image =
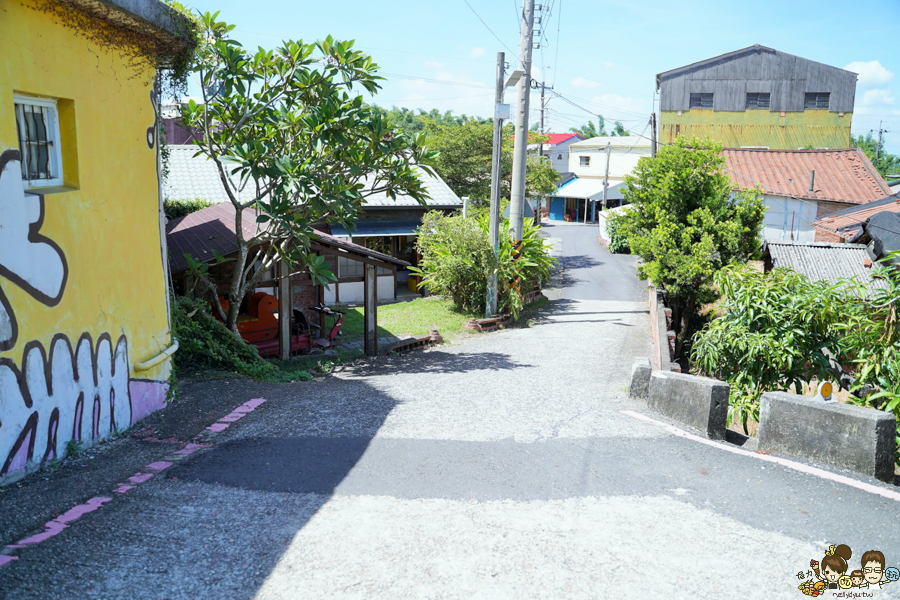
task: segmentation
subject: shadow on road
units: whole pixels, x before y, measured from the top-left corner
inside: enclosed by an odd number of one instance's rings
[[[393,373],[418,374],[424,373],[428,374],[457,373],[484,370],[510,370],[531,367],[532,365],[520,363],[513,360],[506,354],[493,352],[471,353],[452,353],[436,350],[425,354],[414,352],[407,355],[384,357],[351,367],[345,372],[347,377],[354,379],[374,375],[381,375]]]

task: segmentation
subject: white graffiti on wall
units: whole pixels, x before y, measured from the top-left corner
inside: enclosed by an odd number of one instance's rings
[[[114,349],[108,336],[103,334],[94,346],[90,337],[86,334],[79,340],[74,352],[68,339],[61,334],[53,338],[48,357],[41,343],[32,342],[26,345],[20,371],[10,359],[0,359],[0,461],[0,476],[23,469],[28,462],[41,462],[64,456],[67,442],[72,438],[88,446],[109,434],[126,429],[131,425],[132,414],[129,390],[129,368],[126,337],[120,337]]]
[[[24,193],[20,159],[18,150],[7,150],[0,155],[0,274],[20,287],[46,306],[56,306],[62,297],[67,279],[67,266],[63,252],[53,241],[39,234],[43,219],[43,197]],[[18,328],[15,314],[0,287],[0,351],[9,349],[15,346]]]
[[[163,406],[167,387],[166,382],[131,380],[127,338],[123,334],[114,344],[108,334],[103,334],[94,342],[89,334],[83,334],[74,347],[67,336],[58,333],[49,344],[49,354],[40,341],[25,342],[20,367],[10,358],[0,358],[0,482],[7,475],[64,455],[69,439],[90,445],[114,432],[127,429],[132,422]],[[56,243],[39,233],[44,218],[44,197],[24,193],[19,154],[15,149],[0,153],[0,275],[25,291],[39,302],[51,308],[59,303],[67,286],[68,268],[64,253]],[[9,300],[0,287],[0,352],[11,350],[17,345],[18,321]]]

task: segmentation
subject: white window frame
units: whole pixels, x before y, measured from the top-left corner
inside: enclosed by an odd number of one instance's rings
[[[23,180],[25,189],[36,189],[63,185],[64,181],[62,163],[58,108],[56,99],[50,98],[35,97],[18,94],[14,94],[14,102],[15,106],[17,143],[18,143],[18,122],[20,118],[24,119],[23,111],[20,110],[19,105],[39,106],[48,109],[46,126],[48,138],[52,145],[49,153],[50,173],[55,176],[49,179]],[[27,150],[19,148],[23,164],[27,159],[26,154]]]

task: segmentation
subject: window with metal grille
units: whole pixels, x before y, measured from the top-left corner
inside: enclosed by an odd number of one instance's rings
[[[590,157],[588,156],[580,156],[579,159],[579,165],[582,166],[589,166],[590,164]]]
[[[806,93],[804,107],[806,109],[818,109],[825,110],[829,109],[830,93]]]
[[[747,93],[746,98],[746,109],[770,109],[770,93]]]
[[[338,257],[338,261],[339,277],[343,278],[348,277],[363,277],[365,267],[364,263],[344,257]]]
[[[14,99],[18,140],[21,157],[21,165],[22,177],[27,187],[34,187],[62,185],[62,167],[57,107],[55,99],[35,98],[15,95]]]
[[[709,109],[713,109],[713,93],[690,93],[690,108]]]

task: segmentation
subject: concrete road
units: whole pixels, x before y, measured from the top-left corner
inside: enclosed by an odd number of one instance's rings
[[[550,294],[556,299],[530,326],[476,337],[456,346],[361,364],[318,382],[277,386],[237,380],[193,383],[184,389],[186,399],[230,398],[234,406],[260,396],[268,401],[208,440],[213,444],[120,496],[103,489],[82,491],[82,501],[94,493],[117,497],[49,540],[15,552],[20,559],[0,569],[0,590],[5,598],[693,598],[800,597],[798,573],[823,556],[830,543],[852,547],[851,570],[865,550],[882,550],[891,566],[899,566],[898,501],[731,451],[726,443],[701,443],[664,426],[663,419],[625,394],[633,357],[650,353],[647,306],[630,257],[613,257],[600,248],[588,226],[564,225],[546,229],[565,266]],[[873,595],[889,597],[889,586]],[[868,480],[880,490],[896,489]]]

